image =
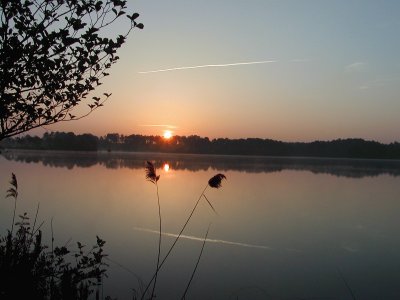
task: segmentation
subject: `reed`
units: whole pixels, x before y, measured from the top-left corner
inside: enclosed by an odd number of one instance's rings
[[[6,198],[8,198],[10,197],[14,199],[14,207],[12,223],[11,228],[11,234],[12,236],[14,227],[16,211],[17,206],[18,192],[18,184],[17,179],[14,173],[12,173],[12,176],[10,182],[11,187],[7,190],[7,193]]]
[[[156,169],[153,164],[149,161],[148,162],[147,160],[145,169],[146,175],[146,179],[152,183],[156,186],[157,200],[158,206],[159,228],[159,234],[158,249],[157,262],[155,274],[154,278],[154,282],[151,295],[151,299],[153,299],[157,281],[158,273],[160,265],[161,246],[162,242],[162,223],[161,210],[159,193],[158,188],[158,184],[157,184],[160,177],[160,175],[157,176],[156,171]]]
[[[142,295],[141,299],[143,300],[152,282],[155,281],[159,271],[166,261],[186,228],[192,217],[201,199],[204,198],[210,206],[215,213],[216,211],[209,200],[205,195],[205,193],[208,187],[219,189],[222,185],[222,180],[226,180],[226,176],[220,173],[210,178],[197,200],[193,208],[189,214],[180,231],[164,257],[158,267],[156,271],[147,285]],[[148,176],[148,171],[146,168],[146,179]],[[154,177],[156,175],[154,171],[153,175],[153,179],[158,177]],[[152,292],[151,298],[152,300],[153,294]],[[159,175],[158,178],[156,182],[159,180]],[[160,234],[161,236],[161,229]]]

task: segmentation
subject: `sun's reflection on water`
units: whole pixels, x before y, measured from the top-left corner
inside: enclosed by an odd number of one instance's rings
[[[170,170],[170,165],[168,163],[164,163],[163,168],[163,169],[165,172],[169,172]]]

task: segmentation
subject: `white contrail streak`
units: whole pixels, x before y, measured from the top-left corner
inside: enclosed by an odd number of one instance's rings
[[[237,66],[246,65],[263,64],[279,62],[276,60],[265,60],[263,61],[242,62],[237,63],[219,64],[212,64],[193,66],[175,67],[173,68],[163,69],[147,71],[140,71],[137,73],[141,74],[145,74],[163,72],[181,70],[193,69],[202,68],[224,67]]]
[[[206,241],[212,243],[225,244],[229,245],[238,246],[250,248],[254,248],[267,250],[271,250],[271,248],[267,246],[261,245],[257,245],[230,241],[218,239],[210,239],[208,237]],[[180,238],[190,240],[203,242],[205,238],[202,238],[194,236],[185,235],[181,235]],[[158,234],[159,234],[159,231],[144,228],[134,227],[134,230],[151,233]],[[179,236],[178,235],[173,233],[162,232],[162,235],[175,238]]]

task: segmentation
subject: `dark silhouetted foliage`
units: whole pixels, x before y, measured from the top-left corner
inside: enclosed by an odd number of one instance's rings
[[[308,143],[300,142],[285,142],[268,139],[251,138],[243,139],[237,139],[219,138],[211,140],[206,137],[200,137],[196,135],[188,136],[175,136],[167,140],[160,136],[153,136],[131,135],[127,136],[114,134],[112,141],[109,136],[99,138],[99,150],[131,151],[144,152],[150,151],[155,152],[178,153],[209,154],[234,155],[271,156],[290,156],[323,157],[358,158],[392,158],[400,159],[400,143],[383,144],[375,141],[368,141],[361,139],[340,139],[329,141],[317,141]]]
[[[20,215],[20,221],[16,223],[19,227],[14,236],[10,231],[6,236],[0,238],[0,299],[88,299],[102,281],[102,276],[106,271],[103,259],[106,255],[103,252],[104,241],[97,237],[97,244],[92,248],[84,252],[84,246],[78,242],[78,251],[72,255],[66,247],[56,247],[52,252],[42,242],[42,234],[40,230],[34,232],[34,228],[30,228],[29,219],[26,214]]]
[[[102,278],[105,274],[107,265],[103,261],[106,256],[103,249],[105,242],[97,236],[96,245],[89,249],[85,250],[85,246],[78,242],[76,251],[72,253],[66,246],[51,248],[43,244],[42,239],[41,224],[36,227],[37,213],[32,226],[26,212],[19,216],[19,221],[15,223],[17,230],[14,234],[13,229],[4,235],[0,234],[0,299],[8,300],[15,299],[47,299],[54,300],[58,299],[73,300],[77,299],[84,300],[96,291],[96,299],[100,299],[98,291],[102,283]],[[7,197],[14,198],[16,204],[18,193],[18,186],[16,177],[13,173],[10,183],[11,187],[8,191]]]
[[[103,104],[110,94],[104,93],[102,98],[95,96],[85,102],[88,106],[88,111],[78,116],[74,115],[74,108],[82,102],[94,88],[101,84],[100,80],[108,75],[107,71],[118,59],[117,52],[133,28],[143,29],[143,24],[135,22],[139,15],[135,13],[127,15],[126,1],[116,0],[99,1],[95,0],[80,1],[72,0],[16,0],[12,1],[0,0],[0,140],[40,126],[82,118]],[[105,30],[123,16],[128,16],[127,30],[123,33],[111,38],[105,35]]]
[[[28,136],[6,139],[0,142],[0,146],[7,148],[62,150],[97,150],[120,151],[151,152],[204,154],[237,155],[257,156],[314,157],[349,158],[378,159],[400,159],[400,143],[396,142],[388,144],[384,144],[374,141],[368,141],[361,139],[340,139],[329,141],[316,141],[308,143],[300,142],[285,142],[266,139],[249,138],[245,139],[235,139],[219,138],[215,139],[203,138],[195,135],[191,136],[174,136],[168,140],[160,136],[131,135],[127,136],[114,133],[99,138],[89,135],[75,136],[75,142],[67,141],[69,136],[72,140],[73,133],[47,133],[41,138]]]
[[[24,137],[18,137],[10,139],[6,139],[1,142],[9,148],[18,148],[42,150],[59,150],[82,151],[96,151],[98,148],[98,139],[96,136],[89,134],[76,135],[71,132],[66,133],[64,132],[52,132],[50,133],[45,133],[42,138],[36,137],[32,137],[28,135]]]

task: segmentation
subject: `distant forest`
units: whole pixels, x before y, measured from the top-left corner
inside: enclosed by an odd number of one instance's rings
[[[340,139],[329,141],[299,142],[285,142],[268,139],[251,138],[243,139],[233,139],[223,138],[211,139],[195,135],[187,136],[174,136],[168,140],[161,136],[129,135],[123,135],[112,133],[99,137],[89,134],[76,135],[71,132],[52,132],[45,134],[41,137],[28,135],[21,137],[9,138],[0,142],[0,148],[7,149],[61,150],[82,151],[122,151],[178,153],[236,155],[269,156],[293,156],[316,157],[349,158],[392,159],[400,159],[400,143],[383,144],[375,141],[368,141],[361,139]]]

